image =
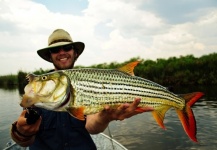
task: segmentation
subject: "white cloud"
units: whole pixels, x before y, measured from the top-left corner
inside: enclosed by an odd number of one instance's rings
[[[215,30],[217,22],[217,12],[215,9],[214,11],[210,11],[209,13],[202,16],[197,20],[193,22],[187,22],[182,24],[174,25],[171,26],[168,31],[162,34],[159,34],[153,37],[153,43],[151,47],[152,51],[156,51],[156,58],[163,57],[163,58],[167,58],[172,56],[176,56],[192,54],[195,56],[199,57],[199,56],[211,53],[216,52],[217,48],[217,45],[215,41],[216,39],[217,31]]]
[[[217,36],[216,26],[217,22],[217,13],[216,9],[210,8],[204,8],[206,13],[190,21],[178,24],[170,24],[165,19],[154,13],[156,11],[150,11],[142,9],[144,5],[149,4],[152,0],[143,1],[143,0],[134,1],[126,0],[89,0],[89,6],[83,11],[83,15],[61,13],[61,5],[59,11],[52,12],[44,5],[28,0],[18,0],[14,1],[6,0],[0,0],[0,52],[1,50],[0,58],[1,64],[8,64],[8,68],[1,66],[1,74],[16,73],[20,68],[24,70],[30,71],[41,68],[52,68],[52,64],[45,62],[36,54],[36,50],[46,46],[48,37],[55,28],[64,28],[71,34],[74,41],[83,41],[86,46],[85,50],[78,60],[77,64],[87,66],[93,64],[115,61],[121,62],[136,56],[146,59],[167,58],[171,56],[177,56],[191,54],[198,56],[215,52],[217,48],[216,40]],[[189,12],[190,15],[195,12]]]

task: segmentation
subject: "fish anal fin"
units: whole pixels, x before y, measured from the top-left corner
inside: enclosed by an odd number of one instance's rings
[[[118,70],[126,73],[130,75],[134,76],[134,70],[135,66],[137,66],[140,61],[133,61],[135,62],[131,62],[117,69]]]
[[[67,112],[72,116],[75,118],[76,118],[80,120],[85,120],[84,113],[84,111],[85,107],[68,107],[67,109],[66,107]]]
[[[165,114],[171,106],[163,106],[159,108],[158,108],[153,111],[152,110],[152,114],[154,118],[158,124],[161,128],[166,129],[163,122],[165,115]]]

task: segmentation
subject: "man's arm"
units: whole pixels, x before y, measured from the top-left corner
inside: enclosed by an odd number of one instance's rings
[[[140,98],[136,98],[132,104],[128,104],[128,103],[123,104],[116,109],[110,109],[109,106],[106,106],[104,110],[96,114],[90,115],[87,116],[86,128],[90,134],[97,134],[104,131],[107,127],[109,123],[110,122],[114,120],[124,120],[125,118],[129,118],[135,115],[148,111],[152,111],[154,109],[149,107],[140,109],[140,111],[135,110],[137,109],[141,99]]]

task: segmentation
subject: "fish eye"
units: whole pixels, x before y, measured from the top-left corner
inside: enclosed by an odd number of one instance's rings
[[[42,80],[46,80],[47,78],[47,76],[42,76],[41,78]]]

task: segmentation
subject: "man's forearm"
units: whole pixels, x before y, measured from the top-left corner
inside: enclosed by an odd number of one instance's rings
[[[88,115],[87,118],[86,128],[90,134],[97,134],[104,131],[107,127],[109,123],[111,120],[105,116],[103,112],[101,112],[96,114],[90,115]]]

